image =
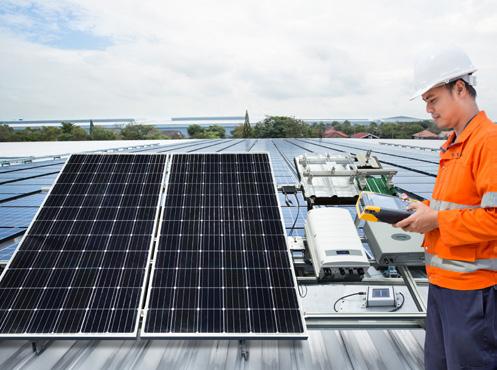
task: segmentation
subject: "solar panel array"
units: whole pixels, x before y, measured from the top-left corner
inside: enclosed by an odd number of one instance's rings
[[[289,257],[268,154],[195,154],[190,155],[174,155],[171,166],[158,245],[154,259],[155,263],[151,280],[143,336],[161,337],[175,335],[185,336],[196,334],[212,336],[236,335],[241,336],[286,335],[291,337],[305,332],[296,294],[294,277]]]
[[[165,156],[153,155],[73,155],[64,168],[58,180],[3,275],[0,284],[0,334],[18,334],[35,335],[52,334],[86,336],[105,335],[136,336],[143,291],[159,197],[164,172]]]
[[[268,154],[165,155],[157,154],[87,155],[72,155],[2,276],[0,283],[0,337],[137,337],[145,294],[149,293],[147,317],[142,334],[163,337],[201,333],[211,336],[247,336],[306,337],[296,293],[295,285]],[[150,285],[147,290],[146,283],[161,208],[163,213]],[[166,197],[162,197],[167,167],[170,171]],[[159,203],[162,198],[165,202],[163,209]]]

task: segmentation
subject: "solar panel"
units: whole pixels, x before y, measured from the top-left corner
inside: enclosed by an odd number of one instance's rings
[[[103,155],[90,154],[71,156],[21,243],[13,258],[1,276],[0,287],[0,337],[44,337],[48,336],[73,337],[135,337],[138,331],[139,315],[143,299],[152,243],[152,234],[158,215],[158,207],[164,174],[166,156],[154,154],[128,155]]]
[[[290,259],[268,154],[176,154],[172,156],[167,181],[167,189],[145,309],[144,324],[141,337],[278,337],[305,338],[305,331],[295,287],[295,278]]]

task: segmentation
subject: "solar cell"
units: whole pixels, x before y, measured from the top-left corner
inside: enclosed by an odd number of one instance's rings
[[[71,156],[2,276],[0,283],[0,337],[43,337],[50,336],[73,337],[133,337],[137,335],[139,315],[147,273],[153,230],[156,221],[166,159],[164,155],[149,154],[133,155],[105,155],[90,154]]]
[[[305,332],[295,287],[295,279],[290,260],[268,154],[175,154],[172,159],[167,181],[167,188],[162,217],[147,298],[142,337],[280,337],[305,338]]]

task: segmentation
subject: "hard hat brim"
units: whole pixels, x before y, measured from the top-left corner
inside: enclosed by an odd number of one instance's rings
[[[475,72],[477,71],[476,67],[468,70],[461,73],[461,72],[456,75],[450,76],[448,76],[442,80],[419,89],[409,98],[409,102],[424,94],[433,88],[444,85],[459,78],[461,78],[466,75],[470,75]]]

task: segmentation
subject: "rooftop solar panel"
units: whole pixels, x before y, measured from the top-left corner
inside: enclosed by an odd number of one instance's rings
[[[167,189],[159,235],[145,309],[143,337],[279,337],[305,338],[305,331],[295,287],[295,279],[288,252],[285,235],[268,154],[175,154],[172,159],[167,181]]]
[[[135,337],[137,333],[143,290],[148,269],[153,230],[155,226],[166,157],[158,154],[138,155],[90,155],[71,156],[12,259],[2,275],[0,282],[0,337]]]
[[[21,235],[26,231],[26,228],[20,227],[0,227],[0,242],[3,242]]]
[[[14,241],[10,242],[7,242],[1,245],[0,248],[0,264],[4,265],[5,264],[6,264],[11,257],[12,255],[15,251],[17,247],[18,243]]]

